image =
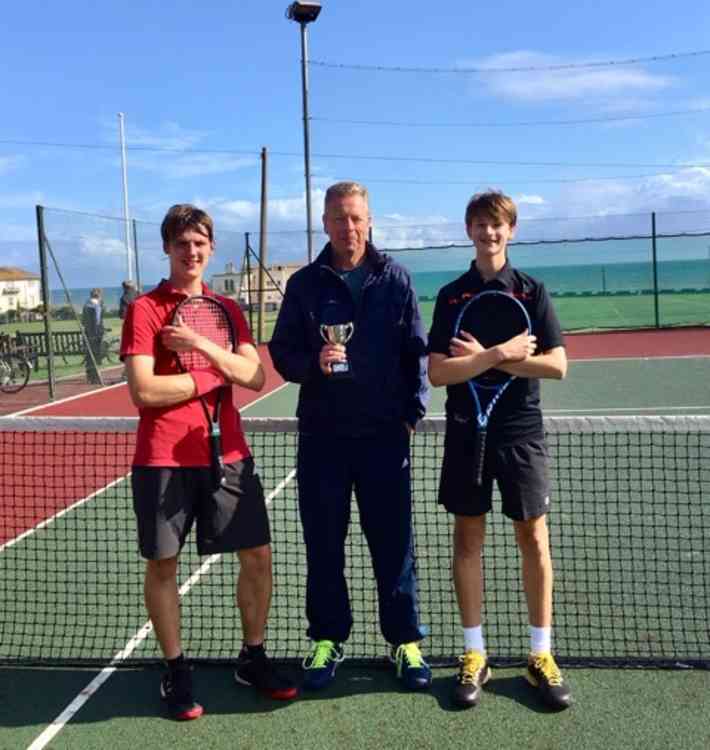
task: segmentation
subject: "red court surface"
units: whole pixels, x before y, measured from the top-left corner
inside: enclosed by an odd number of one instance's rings
[[[31,409],[26,416],[87,416],[130,417],[137,416],[137,410],[131,401],[125,381],[99,389],[85,384],[72,383],[62,384],[58,387],[57,400],[53,403],[49,402],[46,384],[42,385],[29,386],[17,394],[3,394],[0,403],[0,415]],[[266,373],[266,382],[263,390],[259,394],[236,386],[233,390],[233,396],[236,406],[242,407],[283,385],[284,381],[275,371],[266,347],[261,345],[259,351]]]
[[[710,356],[710,327],[698,327],[579,333],[569,334],[565,338],[569,360],[701,356]],[[37,416],[106,416],[110,417],[137,416],[137,411],[131,402],[125,382],[97,390],[85,384],[70,382],[58,384],[55,402],[49,403],[47,384],[30,385],[17,394],[0,394],[0,415],[29,410],[28,415]],[[241,407],[262,397],[282,385],[283,381],[275,371],[266,346],[258,347],[267,373],[266,385],[262,392],[254,393],[242,388],[234,388],[235,403]]]
[[[682,328],[583,333],[569,334],[565,337],[568,356],[570,360],[581,359],[627,358],[701,356],[710,355],[710,327]]]

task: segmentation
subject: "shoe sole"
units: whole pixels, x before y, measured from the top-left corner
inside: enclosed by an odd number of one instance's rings
[[[304,679],[303,688],[310,691],[318,691],[324,689],[333,683],[335,679],[337,667],[341,662],[336,662],[332,673],[328,679],[321,684],[316,685],[310,684]]]
[[[200,718],[204,713],[204,709],[200,704],[196,703],[190,708],[182,711],[175,711],[170,708],[169,704],[167,704],[168,698],[165,693],[163,684],[161,682],[160,691],[161,699],[166,702],[166,707],[171,718],[180,721],[190,721]]]
[[[559,701],[549,700],[543,697],[543,701],[548,707],[560,710],[568,708],[572,705],[573,701],[572,697],[567,701]],[[527,669],[524,675],[527,682],[534,688],[540,691],[540,683]]]
[[[260,689],[252,683],[241,677],[235,672],[234,677],[236,683],[241,686],[250,687],[254,688],[260,694],[275,700],[292,700],[298,696],[298,691],[297,687],[288,688],[273,690],[274,691]]]

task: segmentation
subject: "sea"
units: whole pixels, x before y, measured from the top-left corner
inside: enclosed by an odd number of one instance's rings
[[[550,292],[555,295],[595,293],[616,294],[646,291],[655,289],[653,267],[650,262],[626,262],[571,265],[517,266],[522,270],[543,281]],[[657,286],[660,291],[676,292],[685,291],[701,291],[710,292],[710,258],[704,259],[661,261],[657,264]],[[404,262],[409,268],[419,299],[434,299],[441,287],[461,275],[466,269],[465,265],[447,270],[416,270],[416,264],[409,264],[395,254],[396,259]],[[108,310],[117,309],[122,290],[119,286],[101,288],[105,306]],[[81,307],[89,297],[90,287],[69,289],[72,304],[76,307]],[[66,296],[63,290],[53,289],[51,294],[53,306],[66,305]]]

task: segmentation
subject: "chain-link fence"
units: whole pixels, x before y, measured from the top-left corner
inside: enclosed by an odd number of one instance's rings
[[[565,330],[710,325],[710,211],[680,211],[676,212],[520,220],[509,253],[512,264],[542,280],[551,291]],[[33,380],[47,380],[51,393],[59,382],[114,382],[124,375],[117,354],[122,322],[118,315],[122,283],[129,273],[140,288],[148,290],[169,274],[167,260],[163,251],[159,224],[76,212],[37,207],[40,252],[26,251],[26,271],[42,278],[41,304],[32,309],[16,309],[0,318],[0,333],[22,346],[34,365]],[[229,231],[216,226],[216,252],[210,266],[209,284],[215,291],[238,300],[258,341],[269,340],[288,278],[307,261],[306,231],[273,231],[261,237],[259,233]],[[468,269],[474,254],[462,222],[412,225],[391,218],[373,223],[372,240],[410,270],[419,297],[423,318],[428,325],[438,289]],[[100,290],[101,339],[87,330],[82,314],[94,288]],[[316,257],[328,239],[322,231],[313,232],[313,253]]]

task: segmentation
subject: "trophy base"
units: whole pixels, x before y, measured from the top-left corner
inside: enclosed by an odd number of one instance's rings
[[[353,373],[349,363],[341,362],[334,362],[331,366],[331,373],[329,377],[333,380],[350,380],[354,378]]]

